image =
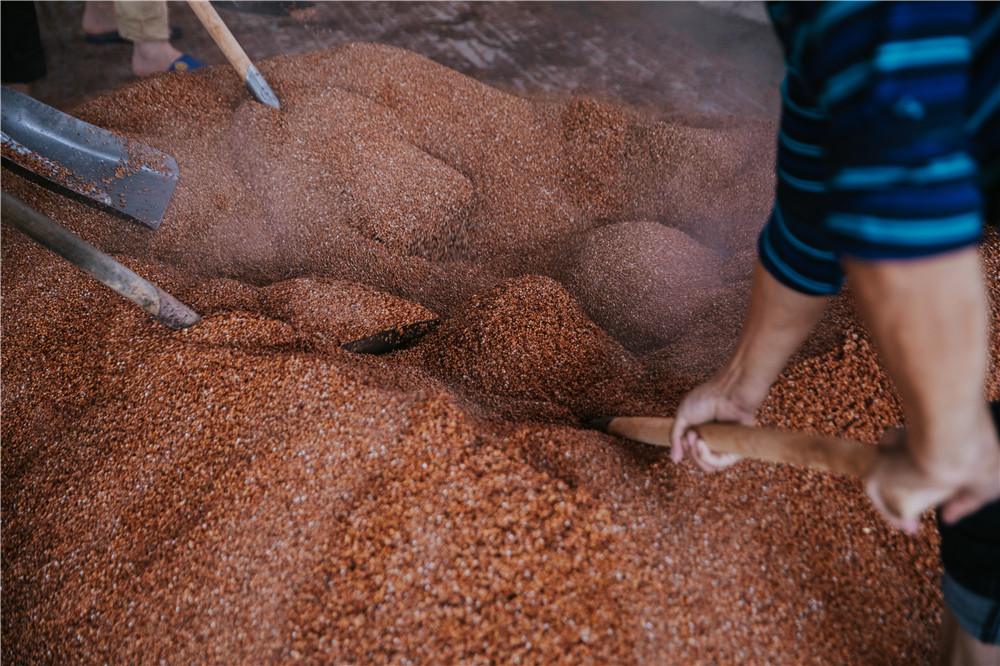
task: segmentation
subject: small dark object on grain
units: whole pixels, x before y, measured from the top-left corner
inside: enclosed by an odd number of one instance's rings
[[[361,339],[340,345],[344,349],[353,353],[376,354],[382,354],[407,348],[418,339],[438,326],[440,319],[435,318],[409,324],[393,329],[380,332]]]

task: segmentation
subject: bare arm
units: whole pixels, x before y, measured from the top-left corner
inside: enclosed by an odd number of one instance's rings
[[[1000,496],[1000,446],[982,393],[987,361],[987,303],[977,250],[969,249],[920,260],[867,262],[847,259],[846,267],[860,309],[888,371],[900,392],[910,430],[905,442],[894,432],[868,484],[869,495],[896,527],[916,531],[922,511],[943,502],[945,520],[956,520]],[[733,421],[752,425],[756,410],[790,356],[819,319],[828,298],[803,295],[782,285],[759,265],[755,268],[750,305],[737,347],[727,364],[710,380],[690,393],[679,407],[673,431],[672,457],[679,461],[685,454],[707,472],[735,461],[733,457],[713,455],[699,442],[691,426],[711,421]]]
[[[734,459],[713,456],[703,447],[698,446],[696,433],[689,426],[712,421],[731,421],[753,425],[755,411],[768,394],[771,386],[790,357],[816,324],[829,301],[829,297],[807,295],[787,287],[772,276],[758,261],[755,266],[752,280],[750,304],[736,348],[726,365],[707,383],[697,388],[685,398],[678,410],[672,433],[672,458],[678,462],[686,452],[704,471],[712,471]]]
[[[868,483],[873,500],[904,519],[896,525],[914,530],[921,511],[945,501],[945,518],[954,520],[1000,495],[1000,445],[982,392],[987,368],[988,305],[977,249],[969,249],[917,260],[867,262],[846,259],[845,266],[860,309],[889,374],[900,393],[908,425],[905,449],[886,453]]]

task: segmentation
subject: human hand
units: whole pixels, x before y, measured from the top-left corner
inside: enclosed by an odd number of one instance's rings
[[[715,472],[740,460],[742,456],[735,454],[720,454],[712,452],[699,436],[695,427],[700,424],[712,422],[733,422],[753,426],[756,405],[748,405],[728,394],[717,379],[713,379],[695,389],[685,397],[678,408],[671,431],[671,459],[677,463],[686,456],[705,472]]]
[[[925,469],[914,456],[905,429],[894,428],[885,432],[882,438],[879,458],[865,482],[866,491],[873,503],[890,525],[912,534],[919,531],[921,516],[928,509],[941,505],[941,519],[948,523],[955,522],[1000,497],[1000,448],[987,440],[980,457],[971,457],[971,463],[951,469]]]

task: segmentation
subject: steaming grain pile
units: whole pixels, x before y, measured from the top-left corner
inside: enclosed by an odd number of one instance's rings
[[[748,462],[710,478],[655,451],[579,428],[581,421],[606,413],[665,414],[725,356],[743,312],[754,235],[768,212],[773,125],[736,119],[653,120],[586,99],[536,102],[503,94],[410,53],[373,45],[353,45],[315,54],[266,62],[260,67],[282,102],[281,112],[253,102],[226,67],[146,79],[85,105],[78,116],[174,155],[182,179],[158,233],[121,223],[4,174],[4,188],[104,248],[205,315],[201,325],[173,333],[16,233],[3,233],[3,654],[11,662],[436,663],[929,662],[934,654],[938,613],[936,533],[930,523],[916,539],[889,531],[867,504],[858,481]],[[783,377],[762,414],[764,422],[874,439],[900,415],[893,393],[845,302]],[[340,349],[344,340],[438,315],[444,322],[411,349],[378,358]],[[998,242],[992,235],[986,249],[997,295]]]

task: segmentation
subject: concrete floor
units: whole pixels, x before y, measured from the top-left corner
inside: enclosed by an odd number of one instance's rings
[[[778,46],[758,2],[317,2],[307,17],[273,16],[239,12],[221,2],[218,12],[254,62],[282,54],[304,53],[357,41],[378,42],[406,48],[498,88],[534,95],[584,93],[606,99],[615,99],[656,112],[704,112],[777,118],[779,101],[777,89],[782,70]],[[131,44],[95,45],[84,42],[80,25],[84,2],[36,2],[48,67],[48,76],[34,85],[35,97],[67,112],[81,102],[131,80],[130,60]],[[174,45],[208,64],[226,64],[225,58],[185,2],[169,2],[170,20],[184,31]]]

